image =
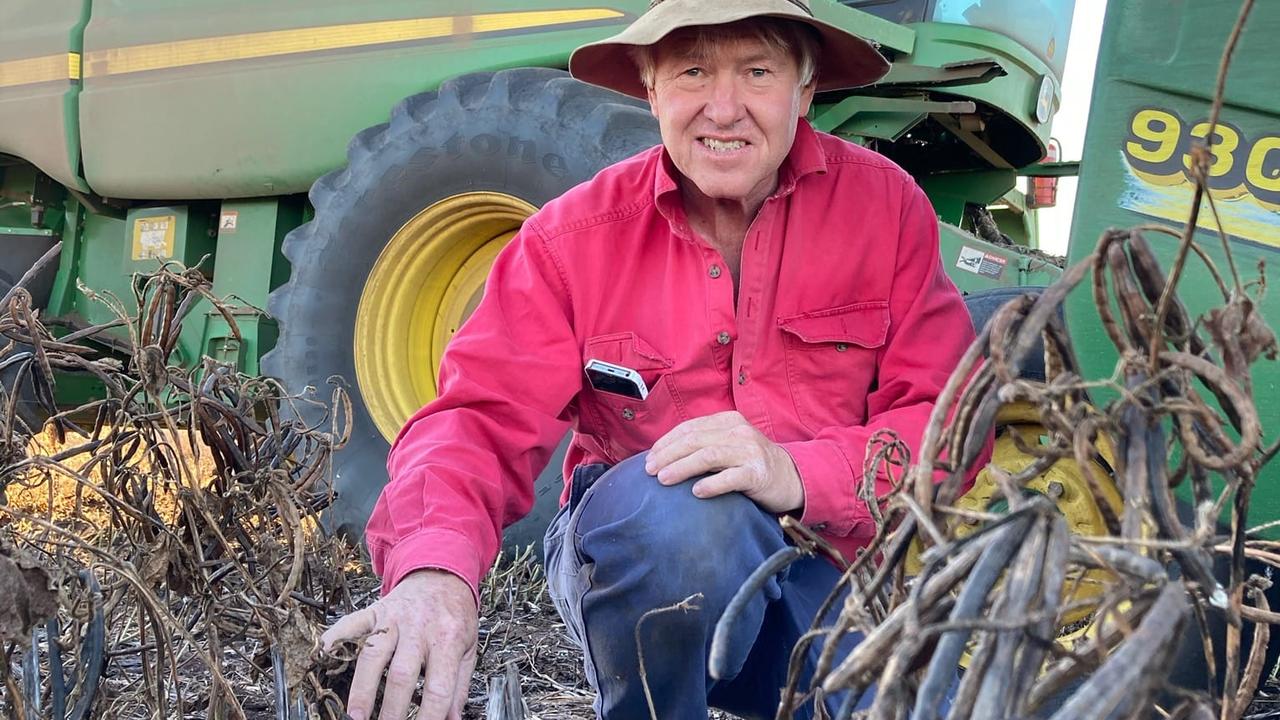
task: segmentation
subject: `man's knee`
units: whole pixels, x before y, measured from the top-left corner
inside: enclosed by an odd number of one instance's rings
[[[644,470],[644,454],[623,461],[599,478],[583,499],[584,506],[578,519],[577,532],[581,538],[593,534],[602,534],[612,540],[630,541],[631,551],[664,550],[672,552],[691,546],[704,550],[730,550],[716,547],[757,524],[770,524],[773,520],[748,498],[736,492],[712,498],[697,498],[692,492],[693,480],[666,487]]]
[[[693,480],[667,487],[645,472],[643,454],[624,461],[599,478],[585,496],[575,529],[585,561],[601,564],[624,563],[635,572],[653,573],[681,589],[718,581],[740,583],[760,559],[782,545],[783,537],[777,521],[747,497],[736,492],[703,500],[692,495]]]

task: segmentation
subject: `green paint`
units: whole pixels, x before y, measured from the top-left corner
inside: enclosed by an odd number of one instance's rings
[[[936,67],[983,58],[995,58],[1007,74],[984,83],[955,86],[946,88],[948,94],[958,98],[969,99],[986,106],[1002,110],[997,126],[989,128],[993,146],[1016,167],[1032,164],[1043,158],[1051,124],[1038,122],[1034,115],[1036,101],[1046,76],[1053,83],[1054,109],[1060,104],[1060,81],[1053,79],[1053,71],[1032,53],[1010,38],[985,29],[944,23],[926,23],[914,26],[917,32],[917,49],[910,59],[914,64]]]
[[[1017,175],[1014,170],[989,170],[983,171],[938,174],[919,179],[921,186],[928,195],[941,222],[959,226],[964,218],[965,205],[971,203],[986,205],[995,202],[1016,185]]]
[[[52,230],[44,229],[32,229],[28,227],[14,227],[0,226],[0,235],[18,235],[29,236],[33,235],[50,237],[54,234]]]
[[[213,294],[226,300],[240,336],[238,341],[225,318],[204,302],[199,309],[203,314],[203,322],[197,322],[194,316],[190,324],[202,325],[201,352],[226,362],[233,362],[244,372],[255,375],[258,371],[258,358],[274,344],[278,332],[275,320],[265,315],[267,293],[287,279],[288,265],[278,250],[285,234],[301,222],[303,201],[299,196],[290,198],[229,201],[221,206],[217,228],[217,256],[223,267],[233,267],[236,272],[214,273]]]
[[[830,107],[824,109],[814,118],[814,126],[819,130],[857,135],[847,125],[852,119],[870,115],[881,115],[908,116],[921,120],[930,113],[960,113],[973,112],[972,103],[959,103],[947,101],[934,101],[915,98],[894,98],[867,96],[851,96]],[[870,135],[879,139],[896,140],[916,122],[892,132]]]
[[[992,245],[959,228],[945,224],[940,226],[940,257],[944,268],[953,282],[961,291],[967,293],[1007,286],[1044,286],[1052,283],[1062,274],[1060,269],[1041,258],[1024,254],[1014,247]],[[1003,264],[1003,268],[999,275],[984,274],[965,267],[961,260],[967,256],[972,257],[975,252],[995,257],[984,266],[989,269]]]

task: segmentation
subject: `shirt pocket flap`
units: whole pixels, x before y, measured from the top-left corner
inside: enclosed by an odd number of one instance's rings
[[[780,329],[806,343],[847,343],[866,348],[879,348],[885,343],[890,322],[889,303],[885,301],[869,301],[849,304],[833,308],[813,311],[778,319]]]
[[[668,369],[672,366],[673,362],[633,332],[622,332],[588,338],[584,349],[586,360],[599,360],[643,372]]]

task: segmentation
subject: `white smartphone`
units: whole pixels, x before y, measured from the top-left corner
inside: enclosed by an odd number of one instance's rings
[[[595,359],[590,359],[585,367],[585,372],[592,387],[596,390],[638,400],[643,400],[647,398],[648,390],[647,386],[637,370]]]

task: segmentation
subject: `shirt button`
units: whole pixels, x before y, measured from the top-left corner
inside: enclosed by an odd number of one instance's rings
[[[630,421],[634,419],[635,415],[634,411],[630,408],[624,408],[621,414],[624,419]]]
[[[837,343],[835,346],[836,351],[840,352],[844,352],[848,350],[848,345],[845,343]]]
[[[721,331],[717,336],[717,342],[721,345],[728,345],[732,340],[731,335],[726,331]]]
[[[708,273],[710,277],[714,279],[721,277],[722,271],[718,264],[714,264],[710,266]]]
[[[740,370],[738,377],[738,384],[745,385],[747,381],[747,375],[745,370]]]

